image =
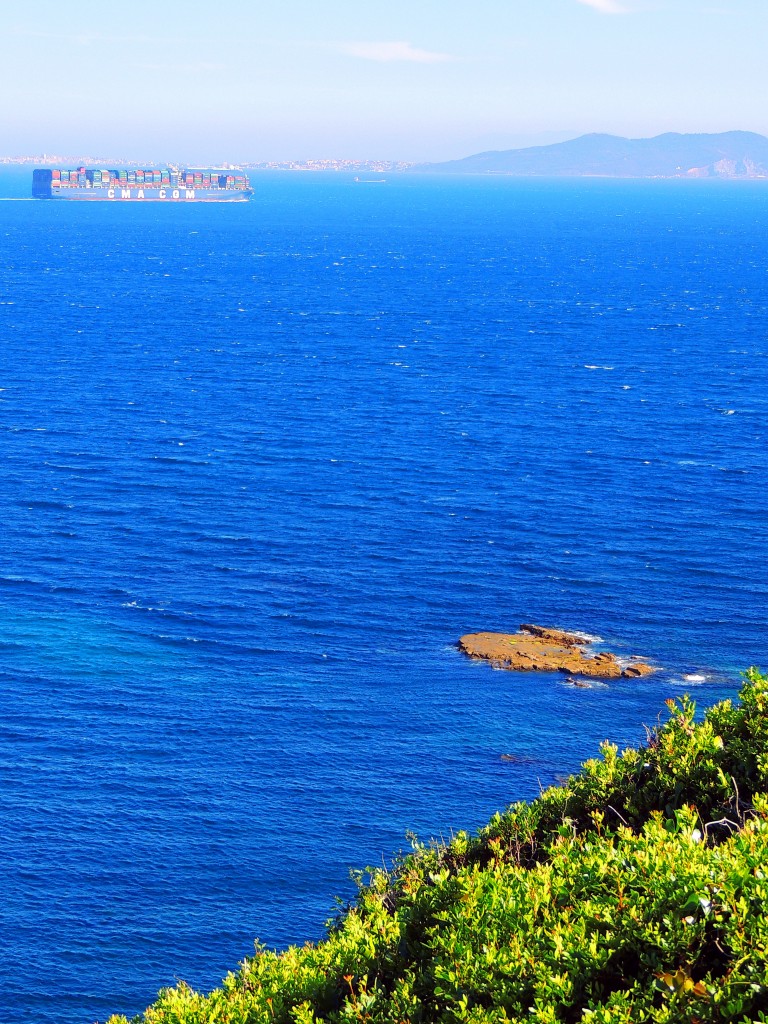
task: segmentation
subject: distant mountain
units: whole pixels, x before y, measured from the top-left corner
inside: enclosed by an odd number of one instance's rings
[[[412,170],[436,172],[503,174],[521,176],[588,176],[662,178],[686,177],[745,178],[768,177],[768,138],[751,132],[733,131],[717,134],[689,134],[669,133],[648,139],[630,139],[604,134],[590,134],[556,144],[512,150],[487,152],[448,162],[416,165]]]

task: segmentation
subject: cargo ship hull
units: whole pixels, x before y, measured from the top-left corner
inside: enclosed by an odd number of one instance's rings
[[[251,190],[240,190],[213,188],[173,188],[165,187],[126,188],[80,187],[59,188],[52,187],[49,195],[38,196],[38,198],[48,198],[58,200],[109,201],[119,202],[123,201],[198,202],[238,202],[247,201],[252,194]]]

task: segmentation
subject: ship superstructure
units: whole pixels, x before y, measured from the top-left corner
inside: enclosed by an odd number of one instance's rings
[[[247,201],[252,193],[248,177],[233,171],[178,169],[173,168],[153,169],[88,169],[81,167],[74,169],[36,169],[33,173],[32,193],[34,198],[75,200],[196,202],[205,201]]]

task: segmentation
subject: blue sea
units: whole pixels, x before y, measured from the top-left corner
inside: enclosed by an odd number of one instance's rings
[[[0,486],[4,524],[0,562],[0,929],[0,1018],[6,1024],[91,1024],[112,1012],[137,1013],[176,978],[209,990],[260,941],[271,948],[319,939],[337,904],[355,893],[349,869],[391,862],[414,831],[424,841],[481,826],[493,812],[574,770],[606,737],[622,745],[641,741],[670,696],[691,691],[700,708],[737,693],[742,669],[768,665],[768,184],[764,182],[553,181],[399,175],[374,184],[340,174],[258,174],[249,205],[86,204],[26,201],[32,168],[4,168],[0,178]],[[523,621],[583,630],[622,656],[645,654],[663,668],[656,676],[573,690],[557,675],[517,675],[464,659],[454,644],[466,631],[515,629]]]

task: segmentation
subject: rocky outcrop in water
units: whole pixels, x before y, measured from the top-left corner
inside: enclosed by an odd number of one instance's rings
[[[589,641],[581,635],[529,624],[521,624],[519,632],[511,634],[492,632],[473,633],[462,636],[458,643],[459,648],[470,657],[489,661],[497,668],[514,671],[559,671],[570,675],[605,679],[639,677],[655,672],[655,668],[640,658],[633,657],[628,664],[623,664],[609,651],[594,652],[590,650]]]

